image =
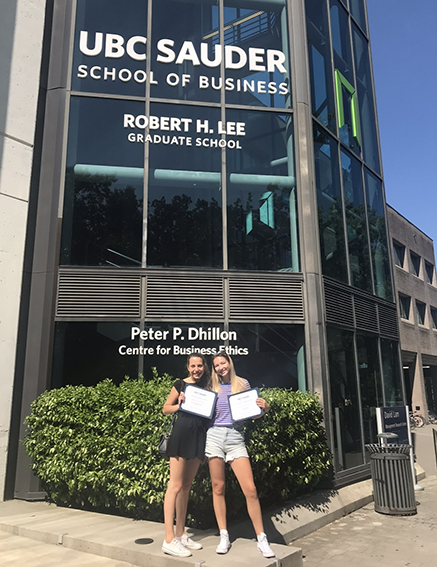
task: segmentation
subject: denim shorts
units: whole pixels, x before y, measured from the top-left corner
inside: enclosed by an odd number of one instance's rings
[[[244,433],[233,428],[234,427],[220,426],[208,428],[205,451],[205,455],[209,458],[216,457],[222,458],[226,462],[230,462],[235,459],[241,457],[249,457],[245,444],[244,437]]]

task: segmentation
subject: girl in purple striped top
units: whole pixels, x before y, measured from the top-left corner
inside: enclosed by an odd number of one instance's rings
[[[229,395],[241,392],[251,388],[248,381],[236,375],[232,359],[223,351],[214,356],[212,360],[212,390],[218,393],[215,411],[211,426],[207,432],[205,454],[209,461],[209,467],[213,491],[213,506],[220,533],[220,542],[216,550],[217,554],[226,554],[230,548],[230,543],[226,518],[225,485],[225,463],[229,462],[234,473],[246,498],[247,508],[257,536],[257,547],[264,557],[275,557],[264,532],[261,510],[253,477],[252,470],[244,439],[243,423],[233,423],[229,405]],[[262,398],[257,398],[256,403],[265,413],[269,411],[269,404]]]

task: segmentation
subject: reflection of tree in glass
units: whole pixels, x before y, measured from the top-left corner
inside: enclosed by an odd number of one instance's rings
[[[222,267],[222,230],[221,207],[213,197],[210,201],[203,199],[198,199],[194,205],[191,197],[185,194],[173,196],[171,201],[167,202],[165,197],[154,199],[149,205],[147,265],[164,266],[181,266]]]
[[[347,224],[349,259],[351,270],[352,285],[361,289],[372,292],[372,284],[370,276],[370,267],[369,248],[367,236],[367,230],[364,204],[355,205],[351,200],[345,198],[345,204]]]
[[[329,197],[330,206],[320,205],[318,209],[319,224],[323,274],[341,281],[346,281],[347,277],[344,232],[341,197]]]
[[[378,213],[375,209],[368,206],[367,211],[370,235],[370,243],[372,254],[372,258],[375,277],[375,285],[376,295],[392,302],[393,296],[387,239],[387,234],[386,230],[385,217]]]
[[[236,198],[233,203],[228,205],[228,236],[229,264],[230,268],[265,270],[277,270],[291,267],[290,209],[290,188],[280,189],[274,185],[270,185],[266,188],[266,192],[271,192],[273,209],[272,216],[272,226],[262,220],[260,211],[262,199],[253,196],[252,192],[248,192],[245,205],[241,198]],[[250,215],[250,222],[248,226],[248,215]]]
[[[132,266],[141,263],[142,214],[142,200],[138,199],[134,187],[127,185],[123,187],[115,186],[118,181],[116,177],[108,175],[74,174],[71,168],[67,173],[67,183],[66,200],[70,199],[68,188],[74,187],[74,202],[71,208],[73,215],[71,226],[71,249],[70,264]],[[68,219],[64,213],[63,256],[68,257]]]

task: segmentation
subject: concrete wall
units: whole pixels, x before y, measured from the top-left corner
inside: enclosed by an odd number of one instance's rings
[[[38,94],[45,9],[46,0],[0,0],[0,298],[0,356],[2,371],[0,383],[0,499],[3,499],[14,379],[16,349],[26,230]]]
[[[413,409],[418,407],[420,412],[427,416],[427,406],[423,368],[426,365],[437,366],[437,332],[433,327],[430,308],[437,308],[437,283],[435,271],[435,259],[433,241],[424,233],[395,210],[388,207],[388,217],[391,239],[405,247],[404,267],[394,265],[394,274],[396,293],[405,295],[411,298],[410,314],[409,320],[400,318],[400,338],[403,366],[409,366],[409,373],[412,383],[412,403]],[[425,325],[418,324],[416,316],[416,299],[426,305]],[[414,275],[411,264],[410,251],[422,258],[419,276]],[[433,282],[429,283],[426,276],[424,261],[434,266]]]

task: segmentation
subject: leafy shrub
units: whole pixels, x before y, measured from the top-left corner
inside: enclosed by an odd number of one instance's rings
[[[168,463],[159,457],[157,446],[159,437],[169,422],[169,416],[163,416],[161,409],[173,383],[173,378],[167,375],[160,377],[155,373],[152,381],[126,379],[118,387],[107,379],[94,387],[70,386],[45,392],[33,402],[31,413],[26,419],[28,430],[24,443],[25,449],[33,460],[33,469],[42,482],[50,500],[61,505],[108,511],[150,520],[162,520],[162,507],[169,474]],[[321,422],[322,412],[316,396],[280,389],[266,389],[261,393],[270,403],[271,411],[261,419],[251,422],[248,426],[248,445],[260,498],[271,505],[313,488],[330,467],[330,456]],[[211,487],[207,466],[202,464],[194,484],[189,509],[189,517],[193,525],[208,527],[215,525],[212,507]],[[233,475],[227,466],[227,501],[230,516],[238,515],[245,507],[244,497]]]

